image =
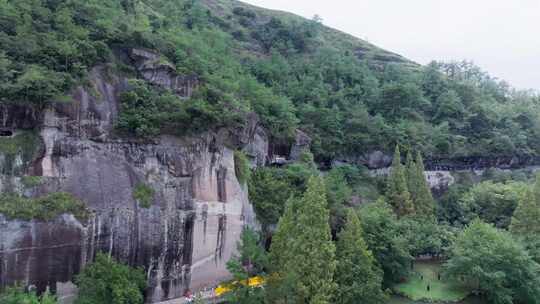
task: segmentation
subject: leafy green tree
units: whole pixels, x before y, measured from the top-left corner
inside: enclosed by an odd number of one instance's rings
[[[457,227],[461,227],[465,225],[469,222],[468,215],[468,209],[460,201],[462,197],[466,194],[472,185],[465,185],[460,182],[450,186],[446,193],[443,194],[438,200],[436,206],[436,210],[437,218],[439,222],[444,222]]]
[[[540,263],[540,175],[537,175],[535,183],[533,187],[525,192],[519,201],[518,205],[511,219],[510,230],[516,239],[520,240],[521,242],[536,262]]]
[[[294,213],[291,200],[280,223],[274,240],[276,244],[271,246],[271,263],[277,270],[278,281],[276,290],[289,289],[284,293],[269,292],[273,298],[277,296],[277,303],[331,303],[336,287],[333,279],[336,266],[335,255],[335,246],[331,238],[325,188],[322,179],[314,176],[310,178],[306,192],[298,202]]]
[[[259,168],[254,170],[249,181],[249,195],[250,201],[254,206],[257,215],[257,219],[261,222],[263,230],[267,231],[270,225],[278,223],[279,220],[284,211],[287,199],[293,194],[293,189],[283,176],[282,171],[271,168]]]
[[[479,184],[475,185],[461,198],[459,202],[464,210],[465,222],[469,222],[478,217],[484,221],[489,223],[493,223],[497,228],[508,228],[513,214],[523,193],[527,192],[528,184],[518,182],[500,183],[494,183],[490,181],[486,181]]]
[[[501,304],[524,303],[540,303],[540,265],[536,263],[518,243],[512,239],[511,235],[479,220],[475,220],[465,229],[458,236],[450,252],[450,258],[445,265],[446,274],[457,279],[462,278],[471,286],[481,293],[485,295],[490,303]]]
[[[434,104],[438,97],[446,91],[448,86],[448,82],[443,75],[439,70],[437,62],[432,61],[428,64],[422,74],[422,88],[426,97]]]
[[[459,126],[459,121],[462,119],[465,112],[465,108],[461,101],[459,95],[455,91],[451,90],[446,92],[445,92],[438,97],[436,101],[437,107],[434,119],[436,122],[448,121],[452,122],[453,126],[455,127]]]
[[[417,257],[424,255],[428,255],[434,257],[438,257],[445,256],[451,244],[453,243],[457,229],[447,225],[439,225],[433,217],[407,217],[400,220],[398,224],[399,230],[407,241],[410,252],[412,256]]]
[[[416,84],[408,82],[390,82],[390,83],[383,85],[381,91],[381,102],[377,109],[389,119],[395,121],[399,119],[407,117],[407,115],[413,115],[417,111],[421,111],[422,108],[429,107],[429,101],[423,96],[423,92]]]
[[[382,200],[367,205],[362,208],[359,213],[363,230],[365,233],[365,240],[374,256],[377,261],[378,266],[383,270],[384,274],[383,284],[385,288],[391,287],[394,283],[398,282],[409,273],[412,256],[410,255],[408,241],[403,234],[399,226],[395,214],[387,203]]]
[[[335,303],[357,303],[359,302],[368,304],[377,303],[384,303],[386,297],[382,290],[382,282],[383,274],[381,269],[376,266],[376,261],[364,240],[364,233],[359,219],[356,213],[352,209],[348,209],[347,214],[347,220],[345,226],[338,236],[338,240],[336,244],[337,260],[337,266],[335,279],[338,286]]]
[[[264,270],[268,263],[265,249],[261,245],[259,235],[253,230],[249,228],[245,228],[242,233],[238,245],[238,250],[239,254],[228,261],[227,268],[233,275],[235,282],[245,282],[251,277],[263,274]],[[241,283],[235,285],[233,290],[227,296],[227,300],[232,303],[249,304],[264,303],[264,289],[257,287],[253,287]]]
[[[400,217],[414,212],[414,208],[407,185],[407,180],[405,170],[401,162],[401,156],[398,144],[396,146],[390,175],[388,177],[386,195],[387,200],[393,207],[396,214]]]
[[[47,102],[52,101],[55,97],[58,98],[67,87],[64,86],[65,75],[61,73],[57,73],[39,65],[29,65],[12,85],[13,94],[17,96],[24,96],[24,101],[32,102],[38,105],[43,105]]]
[[[75,282],[79,289],[78,297],[75,304],[99,304],[103,303],[120,304],[142,304],[144,301],[143,292],[146,287],[146,277],[142,269],[133,269],[126,265],[117,262],[112,258],[102,253],[98,253],[95,258],[94,262],[84,268],[81,273],[77,276]]]
[[[540,235],[540,175],[537,175],[535,183],[532,189],[528,189],[520,200],[514,212],[511,220],[510,231],[517,236],[535,235],[536,236]]]

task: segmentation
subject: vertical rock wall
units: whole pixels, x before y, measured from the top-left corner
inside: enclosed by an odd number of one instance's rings
[[[229,278],[224,264],[233,255],[243,226],[254,223],[254,214],[247,198],[247,192],[235,177],[234,152],[222,134],[203,134],[194,138],[180,138],[164,136],[148,141],[119,139],[112,136],[114,123],[118,113],[118,94],[127,86],[124,79],[104,74],[102,70],[96,68],[91,75],[96,97],[83,88],[76,89],[73,103],[53,107],[30,123],[26,112],[3,111],[4,126],[16,131],[28,124],[39,130],[39,142],[34,159],[25,163],[20,173],[42,175],[43,182],[29,190],[22,183],[20,174],[2,175],[0,184],[2,191],[13,191],[24,195],[35,196],[57,191],[69,192],[84,202],[93,213],[89,221],[83,224],[70,215],[62,215],[50,222],[15,220],[0,215],[0,287],[20,282],[27,285],[35,285],[40,290],[53,289],[67,302],[75,291],[69,283],[85,264],[91,261],[99,250],[133,266],[143,266],[146,272],[149,286],[146,292],[147,303],[180,297],[188,286],[199,288]],[[144,208],[134,196],[135,188],[141,185],[151,188],[153,192],[149,208]],[[256,147],[265,146],[262,138],[245,138],[241,143],[247,146],[258,143],[251,148],[255,159],[266,159],[265,152]],[[248,136],[262,133],[251,131]]]

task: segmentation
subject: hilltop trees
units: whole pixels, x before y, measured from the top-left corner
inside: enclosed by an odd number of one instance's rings
[[[383,274],[381,269],[376,266],[376,261],[368,247],[364,239],[364,233],[359,218],[354,210],[348,209],[347,214],[347,218],[345,226],[338,236],[338,240],[336,245],[337,255],[336,284],[338,284],[338,291],[336,297],[336,303],[348,304],[359,303],[359,302],[369,304],[382,303],[385,298],[381,288]]]

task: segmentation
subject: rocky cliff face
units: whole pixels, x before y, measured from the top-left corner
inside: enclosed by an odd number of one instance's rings
[[[37,139],[34,152],[29,157],[22,146],[10,150],[10,171],[1,170],[0,187],[3,192],[11,191],[30,196],[37,196],[56,191],[65,191],[82,200],[92,212],[89,222],[81,222],[67,213],[49,222],[8,219],[0,214],[0,287],[18,282],[28,285],[36,285],[40,291],[49,288],[55,291],[67,303],[75,292],[71,283],[75,275],[100,251],[108,253],[122,261],[134,266],[143,266],[148,278],[147,303],[181,296],[188,286],[195,288],[214,283],[228,277],[225,264],[234,252],[242,227],[255,222],[254,215],[247,198],[247,190],[236,180],[234,164],[234,149],[244,149],[250,152],[255,164],[260,164],[266,158],[267,138],[255,121],[232,144],[229,139],[236,130],[205,134],[191,138],[164,136],[148,141],[120,139],[113,136],[113,126],[118,113],[118,94],[127,87],[126,79],[105,74],[100,68],[92,70],[91,81],[96,93],[92,95],[82,87],[75,90],[72,103],[53,106],[40,114],[25,108],[2,107],[0,122],[3,129],[18,134],[23,129],[32,129]],[[149,81],[180,88],[178,75],[154,71],[158,76],[151,76]],[[134,197],[134,190],[141,185],[151,188],[153,195],[148,208]],[[41,175],[38,185],[25,186],[23,175]],[[0,165],[6,166],[6,151],[0,149]],[[14,140],[14,136],[2,138],[2,145]],[[188,89],[178,89],[186,96],[190,94]]]
[[[539,157],[523,155],[514,155],[512,156],[494,156],[482,157],[478,156],[449,158],[428,158],[424,160],[425,168],[431,171],[451,171],[474,170],[481,170],[489,168],[510,169],[516,169],[539,165],[540,161]],[[392,160],[392,155],[379,151],[374,151],[367,153],[342,156],[335,159],[333,165],[338,165],[346,163],[365,166],[371,170],[383,169],[391,166]]]

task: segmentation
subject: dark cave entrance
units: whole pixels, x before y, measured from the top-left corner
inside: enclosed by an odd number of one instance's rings
[[[8,129],[0,129],[0,137],[12,137],[14,134],[12,130]]]

